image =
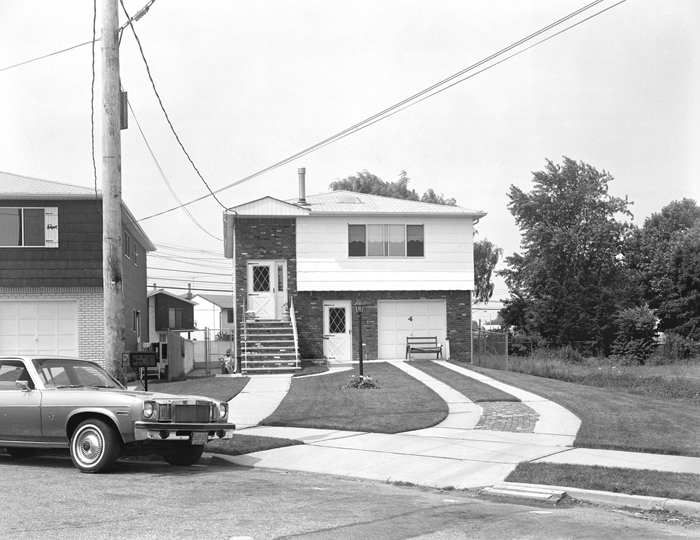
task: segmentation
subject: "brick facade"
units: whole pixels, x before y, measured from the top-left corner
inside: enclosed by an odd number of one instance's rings
[[[377,301],[382,300],[419,300],[444,299],[446,303],[446,338],[450,341],[450,357],[469,362],[471,350],[470,336],[471,318],[471,291],[340,291],[332,292],[298,292],[294,294],[294,301],[299,339],[300,355],[304,358],[323,358],[323,300],[349,300],[354,303],[359,297],[365,305],[362,318],[363,358],[367,360],[378,359],[378,338]],[[353,360],[359,360],[359,318],[353,313],[352,319],[353,329]]]

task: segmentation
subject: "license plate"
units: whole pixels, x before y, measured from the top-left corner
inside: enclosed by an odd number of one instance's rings
[[[208,432],[193,432],[192,435],[191,444],[194,445],[202,445],[207,443],[208,441]]]

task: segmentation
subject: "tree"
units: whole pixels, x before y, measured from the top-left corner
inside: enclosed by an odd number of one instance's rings
[[[635,230],[628,242],[628,267],[636,283],[635,292],[652,308],[659,319],[659,330],[674,332],[686,337],[700,340],[700,208],[692,198],[672,202],[657,213],[646,219],[642,228]]]
[[[452,206],[456,206],[456,198],[446,198],[441,194],[436,194],[432,188],[426,191],[421,198],[414,190],[409,190],[408,185],[410,180],[405,171],[401,171],[399,178],[396,182],[386,182],[364,169],[363,171],[343,179],[334,181],[329,186],[331,190],[342,190],[379,195],[383,196]],[[474,258],[475,288],[473,298],[474,302],[487,302],[492,297],[494,288],[491,278],[495,267],[502,255],[503,251],[487,239],[474,242]]]
[[[500,272],[509,288],[513,299],[504,302],[503,316],[506,323],[530,335],[537,335],[561,345],[575,341],[592,341],[607,350],[615,335],[615,318],[620,302],[620,284],[624,278],[622,257],[623,243],[631,226],[618,220],[618,216],[630,216],[628,200],[608,195],[608,183],[614,179],[604,171],[600,172],[590,165],[564,157],[562,166],[547,160],[546,170],[533,173],[534,189],[527,194],[514,185],[510,186],[508,207],[521,231],[521,253],[505,258],[509,268]]]
[[[475,285],[473,302],[488,302],[493,295],[494,285],[491,279],[494,270],[500,258],[503,254],[503,250],[485,238],[485,239],[474,242],[474,265]]]

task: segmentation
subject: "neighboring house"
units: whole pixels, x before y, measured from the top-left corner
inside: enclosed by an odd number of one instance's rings
[[[0,172],[0,354],[49,354],[74,356],[104,363],[105,343],[102,254],[102,193],[89,188],[36,179]],[[156,249],[126,206],[122,202],[123,283],[126,351],[137,351],[139,342],[146,341],[147,286],[146,282],[147,252]]]
[[[194,308],[194,319],[196,328],[201,331],[208,329],[216,332],[210,333],[209,339],[214,339],[218,333],[229,333],[233,328],[233,300],[232,295],[196,294],[190,299],[198,304]]]
[[[359,299],[365,306],[362,318],[364,359],[404,359],[407,335],[435,337],[454,358],[469,360],[471,352],[471,309],[474,284],[473,243],[474,225],[486,213],[462,208],[349,192],[339,191],[304,197],[303,170],[300,170],[300,199],[291,202],[267,197],[237,206],[224,214],[225,255],[234,259],[236,315],[239,336],[245,311],[254,311],[258,320],[281,318],[285,307],[291,300],[293,304],[302,359],[324,357],[341,362],[359,359],[359,318],[352,307]]]
[[[157,349],[159,362],[164,366],[169,364],[168,359],[169,331],[181,334],[195,330],[194,321],[194,302],[168,292],[162,289],[155,289],[148,292],[148,334],[150,343],[158,343]]]

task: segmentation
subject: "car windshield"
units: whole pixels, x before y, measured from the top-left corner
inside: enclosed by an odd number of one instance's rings
[[[67,359],[39,359],[32,361],[44,385],[48,388],[78,388],[82,387],[105,388],[122,388],[124,387],[99,366],[91,362]]]

